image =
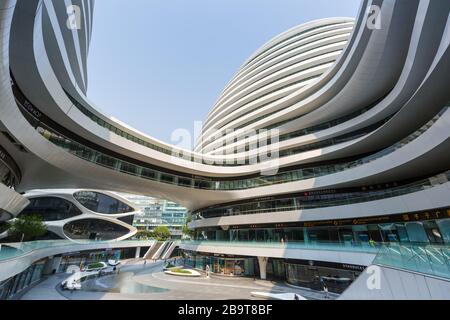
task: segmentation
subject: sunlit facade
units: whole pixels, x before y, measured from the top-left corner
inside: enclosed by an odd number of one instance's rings
[[[390,260],[378,257],[383,248],[393,246],[426,252],[436,250],[441,269],[415,267],[414,272],[448,279],[448,246],[450,242],[450,119],[448,82],[450,67],[450,42],[448,38],[450,4],[444,1],[402,1],[362,0],[357,19],[339,17],[323,19],[299,25],[274,38],[255,52],[241,67],[225,88],[209,112],[194,150],[186,150],[157,140],[103,114],[87,97],[87,61],[93,21],[93,1],[72,0],[81,10],[80,27],[68,27],[66,3],[61,1],[9,1],[0,14],[2,41],[0,72],[1,131],[0,188],[1,221],[14,218],[28,203],[20,192],[47,188],[78,188],[146,195],[178,203],[191,212],[194,241],[179,243],[190,266],[201,269],[211,266],[212,272],[225,276],[253,276],[282,279],[294,285],[316,289],[326,283],[338,294],[350,286],[357,286],[365,268],[373,264],[392,267],[399,272],[411,271],[411,265],[401,265],[403,250]],[[175,213],[165,217],[164,211],[173,211],[149,206],[148,215],[136,216],[135,226],[151,228],[167,219],[178,219]],[[379,8],[379,20],[374,23],[369,8]],[[90,223],[86,221],[79,226],[68,225],[68,234]],[[434,264],[436,259],[427,257],[427,263]]]

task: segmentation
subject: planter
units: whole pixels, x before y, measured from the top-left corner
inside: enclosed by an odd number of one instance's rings
[[[191,269],[184,269],[176,268],[172,268],[165,271],[163,272],[166,274],[177,276],[186,277],[200,277],[201,275],[199,272]]]

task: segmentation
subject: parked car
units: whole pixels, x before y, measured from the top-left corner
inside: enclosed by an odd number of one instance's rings
[[[121,264],[122,263],[118,260],[115,260],[111,259],[109,260],[108,261],[108,265],[111,266],[115,267]]]
[[[64,290],[81,290],[82,287],[80,281],[75,280],[75,277],[73,276],[65,280],[61,283],[63,291]]]

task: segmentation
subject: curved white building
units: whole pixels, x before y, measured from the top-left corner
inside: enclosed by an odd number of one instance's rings
[[[137,233],[137,229],[132,226],[134,215],[140,211],[134,205],[122,197],[110,192],[105,191],[87,190],[75,190],[66,189],[62,190],[38,190],[27,193],[25,196],[31,202],[18,216],[33,215],[37,215],[41,216],[47,227],[48,232],[47,239],[82,240],[117,241],[128,239]]]
[[[1,2],[0,99],[0,144],[15,163],[8,166],[3,181],[18,192],[46,188],[87,188],[141,194],[172,200],[190,209],[193,214],[196,243],[182,244],[195,267],[213,266],[214,273],[255,275],[283,276],[291,283],[314,287],[318,284],[300,276],[307,266],[316,262],[319,274],[335,272],[351,280],[374,259],[374,249],[346,252],[345,246],[365,246],[380,243],[439,245],[447,246],[450,241],[450,121],[448,80],[450,72],[449,3],[442,1],[362,0],[357,19],[331,18],[300,25],[271,40],[246,61],[226,87],[209,113],[195,151],[184,150],[159,141],[101,113],[86,97],[87,80],[86,63],[92,31],[93,0],[71,0],[82,12],[80,24],[69,29],[66,2],[45,0],[5,0]],[[330,241],[339,245],[320,255],[307,246]],[[375,24],[370,8],[379,8],[380,14]],[[17,210],[10,209],[5,218],[15,215]],[[252,242],[263,243],[256,250]],[[289,247],[291,243],[301,243],[300,247]],[[17,208],[24,204],[18,199]]]

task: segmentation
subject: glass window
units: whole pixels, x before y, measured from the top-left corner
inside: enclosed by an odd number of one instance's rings
[[[443,219],[445,220],[441,220],[437,221],[440,231],[443,237],[444,242],[446,243],[450,243],[450,219]]]
[[[67,200],[61,198],[53,197],[43,197],[41,198],[35,198],[30,200],[30,204],[23,210],[20,216],[36,215],[40,215],[44,221],[56,221],[63,220],[83,214],[74,204]]]
[[[408,236],[411,242],[425,243],[429,243],[428,237],[423,226],[421,222],[409,222],[405,224],[407,230]]]
[[[426,221],[422,223],[424,224],[423,225],[426,233],[430,242],[436,244],[441,244],[444,242],[443,237],[435,221]]]
[[[120,214],[124,213],[133,212],[134,210],[133,208],[122,202],[117,199],[102,193],[90,191],[82,191],[74,194],[74,198],[81,204],[85,207],[90,210],[98,213],[109,214]]]
[[[120,225],[108,221],[97,219],[85,219],[70,222],[65,225],[63,229],[65,234],[70,238],[76,240],[105,240],[103,241],[113,240],[124,236],[131,231]]]

